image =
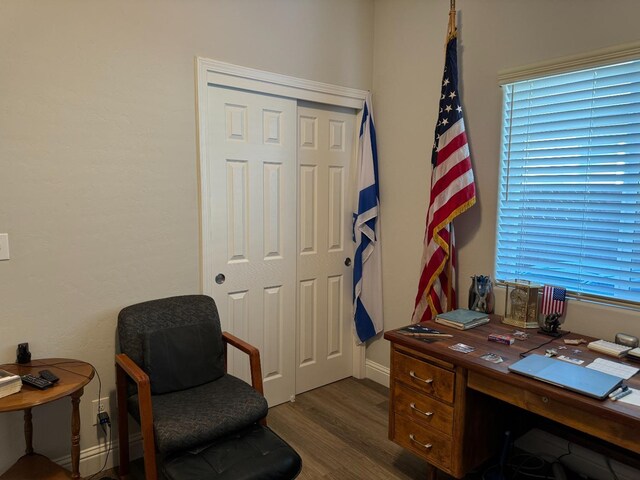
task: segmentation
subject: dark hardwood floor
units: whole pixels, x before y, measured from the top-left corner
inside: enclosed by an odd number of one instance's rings
[[[388,409],[388,389],[372,381],[349,378],[297,396],[296,402],[281,405],[269,410],[268,424],[298,451],[303,460],[303,469],[299,480],[331,479],[390,479],[425,479],[427,470],[424,463],[387,439]]]
[[[427,475],[427,468],[425,463],[387,439],[388,409],[388,389],[370,380],[347,379],[298,395],[295,402],[283,404],[270,409],[268,417],[269,426],[296,449],[303,459],[303,469],[298,479],[303,480],[397,480],[424,480]],[[116,468],[93,478],[117,477]],[[140,466],[135,464],[132,473],[140,472]],[[439,474],[438,479],[443,480],[451,477]],[[133,480],[142,480],[143,476],[135,476]]]

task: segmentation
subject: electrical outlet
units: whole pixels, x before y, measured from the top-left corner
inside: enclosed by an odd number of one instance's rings
[[[97,417],[99,413],[105,412],[110,415],[109,402],[109,397],[104,397],[99,399],[92,401],[93,412],[92,419],[92,425],[96,426],[98,423]]]

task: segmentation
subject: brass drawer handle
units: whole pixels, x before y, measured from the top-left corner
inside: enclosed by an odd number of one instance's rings
[[[431,443],[423,444],[416,440],[416,439],[413,434],[410,434],[409,437],[411,441],[419,445],[425,449],[428,450],[432,448],[432,444]]]
[[[426,412],[421,410],[416,407],[415,403],[411,402],[410,405],[411,409],[427,417],[429,417],[433,415],[433,412]]]
[[[412,378],[416,380],[420,381],[427,384],[431,384],[433,381],[433,379],[431,378],[427,379],[423,379],[417,376],[413,370],[412,369],[409,373]]]

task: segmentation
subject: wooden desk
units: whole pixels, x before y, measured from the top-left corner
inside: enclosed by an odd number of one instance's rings
[[[40,370],[48,369],[61,379],[54,386],[44,390],[39,390],[27,385],[23,385],[19,393],[0,398],[0,412],[24,410],[24,429],[26,449],[26,454],[22,457],[0,477],[1,480],[45,479],[50,480],[79,479],[80,439],[80,425],[79,404],[83,391],[83,387],[94,377],[94,369],[90,364],[77,360],[58,358],[51,358],[32,361],[26,364],[12,364],[0,365],[0,368],[19,375],[31,374],[37,376]],[[72,472],[69,472],[42,455],[35,453],[32,444],[32,435],[33,431],[31,408],[48,403],[70,395],[72,404],[71,433],[71,444]]]
[[[560,339],[542,335],[531,329],[525,331],[530,334],[528,340],[518,341],[510,346],[487,341],[489,333],[512,333],[516,328],[499,322],[495,317],[490,323],[467,331],[461,331],[428,321],[429,326],[454,336],[427,342],[400,334],[397,330],[386,332],[384,338],[391,342],[391,368],[389,426],[389,438],[426,460],[429,464],[459,479],[497,452],[500,435],[500,415],[491,397],[498,399],[611,443],[636,454],[640,454],[640,407],[609,400],[597,400],[507,371],[509,365],[520,359],[520,354],[533,349],[531,353],[544,354],[546,349],[564,346],[563,338],[592,338],[577,334],[570,334]],[[584,366],[599,356],[640,367],[640,364],[605,356],[587,349],[586,343],[578,346],[569,345],[558,353],[585,360]],[[475,351],[465,354],[447,348],[457,343],[462,343],[476,347]],[[504,363],[494,364],[479,358],[486,353],[497,353],[505,359]],[[638,374],[624,383],[640,390],[640,379]]]

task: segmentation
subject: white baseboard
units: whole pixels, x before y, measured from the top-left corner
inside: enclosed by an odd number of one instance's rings
[[[383,365],[377,363],[370,360],[366,360],[365,364],[366,370],[366,378],[370,379],[384,386],[389,387],[390,383],[390,369]]]
[[[110,444],[108,441],[80,451],[80,474],[84,477],[92,475],[103,469],[107,470],[115,467],[118,462],[119,448],[117,440],[112,440]],[[130,436],[130,456],[131,460],[142,457],[142,438],[140,432]],[[67,470],[71,470],[71,455],[66,455],[52,460]]]

